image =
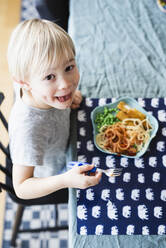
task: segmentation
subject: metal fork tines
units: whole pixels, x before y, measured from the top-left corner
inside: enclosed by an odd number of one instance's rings
[[[112,168],[104,170],[104,169],[97,168],[98,171],[103,173],[109,177],[113,177],[120,176],[122,172],[122,168]]]

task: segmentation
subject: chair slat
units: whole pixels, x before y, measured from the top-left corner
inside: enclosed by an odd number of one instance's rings
[[[8,131],[8,124],[4,116],[0,110],[0,119],[2,122],[6,130]]]
[[[4,99],[4,95],[1,91],[0,93],[0,105],[1,105]]]
[[[10,158],[10,154],[7,148],[0,142],[0,148],[7,157]]]
[[[7,176],[11,178],[12,178],[12,175],[10,171],[6,168],[0,164],[0,170]]]
[[[2,192],[2,188],[3,189],[8,192],[14,194],[15,194],[15,193],[12,187],[11,187],[6,184],[0,182],[0,194]]]

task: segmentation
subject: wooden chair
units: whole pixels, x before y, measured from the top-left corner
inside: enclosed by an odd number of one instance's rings
[[[3,190],[7,191],[9,195],[13,202],[17,203],[17,209],[13,226],[11,241],[11,246],[16,246],[16,241],[18,233],[29,232],[53,231],[55,232],[61,230],[67,230],[69,226],[65,225],[61,225],[63,226],[58,225],[58,206],[59,204],[68,203],[68,189],[63,189],[55,192],[44,197],[36,198],[37,199],[24,200],[17,197],[14,190],[12,182],[12,162],[10,156],[9,150],[9,146],[5,147],[1,141],[0,143],[0,148],[5,155],[6,157],[6,165],[4,166],[0,164],[0,170],[5,174],[6,182],[4,183],[0,182],[0,193]],[[20,227],[24,211],[27,205],[28,206],[41,205],[45,205],[47,204],[51,204],[55,205],[56,216],[55,227],[49,227],[34,229],[20,229]],[[1,122],[4,126],[7,131],[8,129],[8,124],[2,112],[0,110],[0,116]],[[3,101],[4,97],[3,93],[0,93],[0,106]]]

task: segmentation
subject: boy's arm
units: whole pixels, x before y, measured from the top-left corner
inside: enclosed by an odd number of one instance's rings
[[[40,197],[45,196],[56,191],[60,189],[69,187],[78,188],[85,188],[96,185],[100,181],[101,177],[101,173],[98,172],[93,175],[95,176],[89,176],[85,174],[86,172],[94,167],[93,165],[88,165],[77,167],[75,167],[69,171],[65,173],[57,175],[44,178],[38,178],[33,176],[34,168],[33,166],[25,166],[13,165],[13,184],[16,194],[19,198],[26,199],[31,199]]]
[[[35,177],[33,176],[34,168],[33,166],[25,166],[13,165],[13,184],[16,194],[19,198],[26,199],[31,199],[41,197],[49,194],[64,187],[62,180],[61,175],[47,177],[45,178],[41,178]]]

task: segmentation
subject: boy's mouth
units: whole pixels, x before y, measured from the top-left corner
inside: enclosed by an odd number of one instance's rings
[[[63,102],[68,101],[71,97],[72,94],[71,93],[63,96],[56,96],[56,97],[59,102]]]

